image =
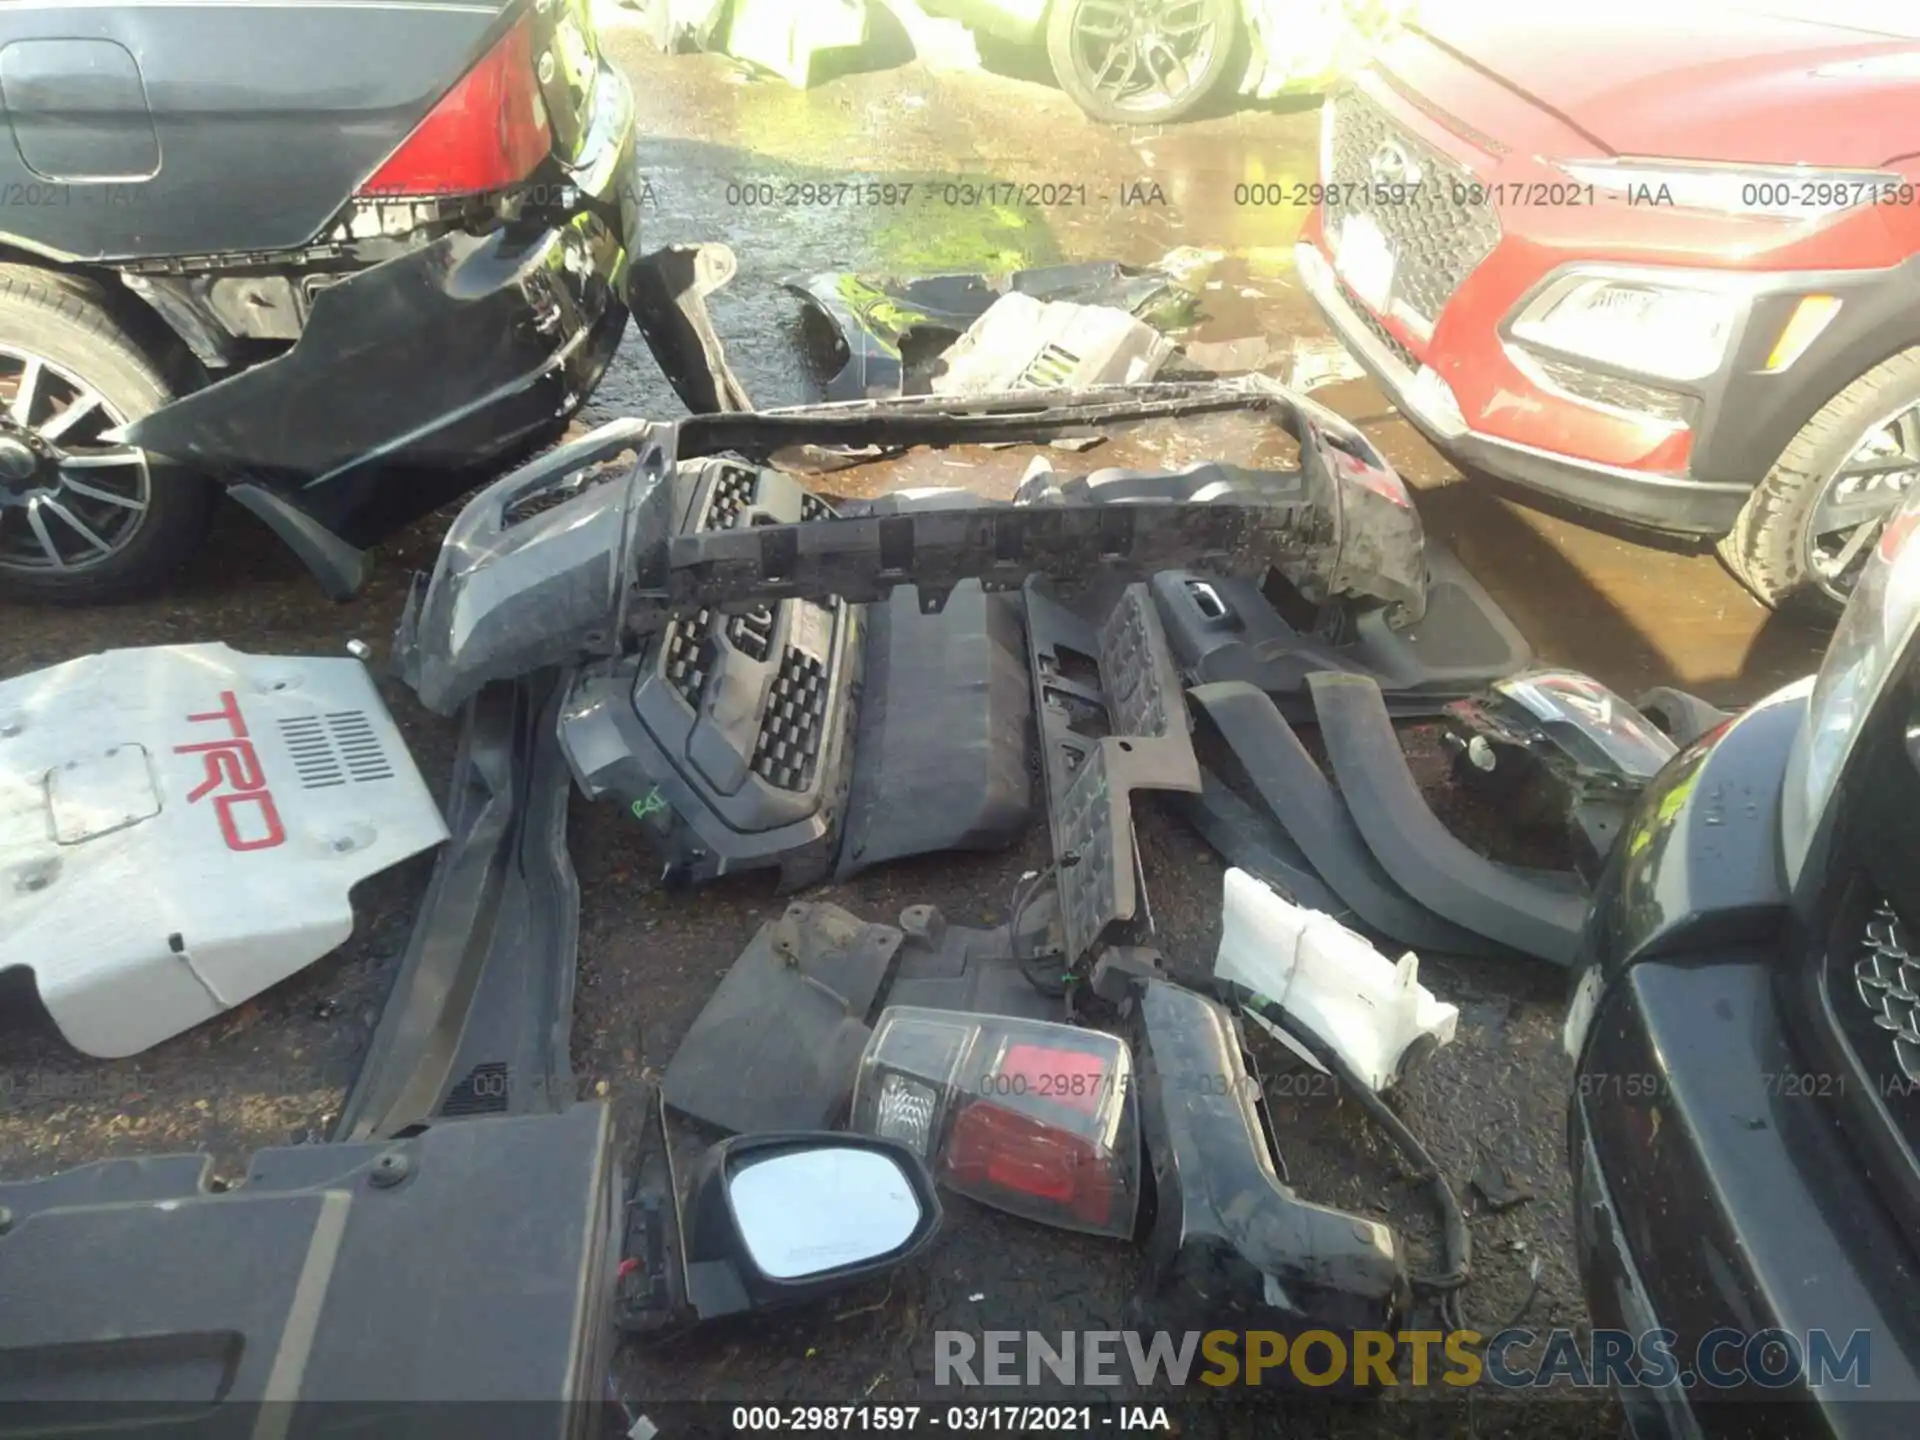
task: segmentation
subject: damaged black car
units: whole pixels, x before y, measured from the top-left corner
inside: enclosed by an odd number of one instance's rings
[[[557,439],[599,381],[626,327],[625,271],[636,232],[633,95],[625,78],[602,58],[586,0],[380,3],[317,6],[265,4],[10,6],[0,20],[0,79],[12,141],[0,159],[0,595],[62,602],[115,599],[162,582],[197,548],[222,488],[266,523],[341,599],[364,581],[364,548]]]
[[[1659,1354],[1639,1346],[1613,1379],[1635,1436],[1761,1433],[1735,1401],[1801,1404],[1765,1433],[1906,1434],[1920,1383],[1920,1334],[1910,1293],[1920,1189],[1920,922],[1913,817],[1920,794],[1920,508],[1910,503],[1884,529],[1817,676],[1787,687],[1699,735],[1649,785],[1594,896],[1585,960],[1566,1023],[1565,1045],[1580,1067],[1569,1117],[1577,1244],[1594,1325],[1666,1340]]]

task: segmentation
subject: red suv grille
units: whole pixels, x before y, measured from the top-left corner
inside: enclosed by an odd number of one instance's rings
[[[1355,212],[1369,215],[1395,252],[1395,295],[1432,325],[1465,279],[1490,255],[1502,236],[1498,217],[1490,206],[1467,203],[1472,173],[1399,127],[1372,99],[1354,88],[1336,95],[1329,179],[1337,193],[1361,196],[1361,203],[1329,205],[1328,223]],[[1420,170],[1420,182],[1407,202],[1374,204],[1366,196],[1384,180],[1376,171],[1375,159],[1395,147]]]

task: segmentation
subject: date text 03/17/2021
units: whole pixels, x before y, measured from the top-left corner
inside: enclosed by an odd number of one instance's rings
[[[1165,1407],[1112,1405],[967,1404],[946,1406],[852,1404],[739,1406],[732,1408],[731,1427],[736,1433],[908,1433],[936,1431],[958,1435],[1052,1433],[1086,1434],[1107,1431],[1173,1431],[1174,1423]]]

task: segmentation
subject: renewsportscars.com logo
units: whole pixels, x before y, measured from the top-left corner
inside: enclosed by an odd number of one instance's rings
[[[1488,1336],[1476,1331],[1310,1331],[1291,1337],[1275,1331],[1133,1332],[938,1331],[935,1335],[935,1384],[944,1386],[1139,1385],[1360,1387],[1492,1386],[1512,1390],[1554,1387],[1626,1389],[1704,1386],[1711,1389],[1866,1388],[1871,1384],[1871,1335],[1862,1329],[1850,1333],[1714,1330],[1689,1349],[1675,1332],[1512,1328]]]

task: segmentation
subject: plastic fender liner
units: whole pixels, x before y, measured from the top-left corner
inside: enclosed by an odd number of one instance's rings
[[[1364,676],[1321,674],[1309,679],[1319,725],[1342,796],[1368,845],[1387,872],[1413,896],[1449,920],[1524,953],[1561,965],[1572,965],[1579,947],[1588,909],[1586,896],[1535,883],[1477,854],[1445,828],[1426,803],[1404,757],[1378,685]]]
[[[334,1130],[337,1143],[392,1136],[419,1122],[479,1115],[559,1112],[576,1100],[570,1046],[580,895],[565,836],[572,779],[556,737],[559,685],[552,671],[519,685],[494,684],[467,706],[447,804],[452,838],[440,856],[371,1046]]]
[[[1123,1323],[1141,1330],[1279,1329],[1294,1336],[1311,1329],[1392,1331],[1407,1305],[1409,1285],[1399,1236],[1380,1221],[1304,1202],[1280,1179],[1270,1147],[1258,1083],[1249,1073],[1233,1020],[1218,1002],[1165,981],[1147,980],[1140,995],[1137,1055],[1141,1119],[1157,1197],[1143,1280]]]
[[[1303,747],[1269,695],[1245,682],[1224,682],[1190,689],[1189,696],[1205,710],[1246,771],[1262,799],[1327,884],[1365,925],[1394,941],[1426,953],[1486,956],[1501,953],[1487,938],[1451,923],[1422,906],[1395,882],[1369,848],[1353,816]]]

